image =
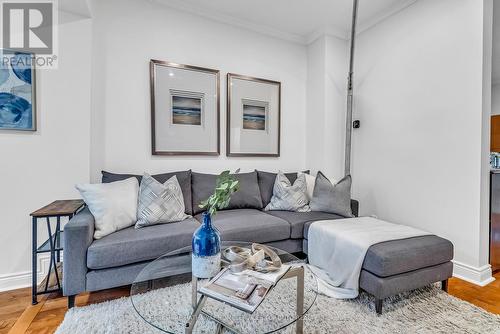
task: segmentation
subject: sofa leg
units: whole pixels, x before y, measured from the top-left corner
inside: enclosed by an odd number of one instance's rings
[[[68,309],[70,309],[74,307],[75,303],[75,299],[76,295],[70,295],[72,296],[68,296]]]
[[[441,281],[441,287],[443,291],[448,292],[448,279]]]
[[[377,314],[380,315],[382,314],[383,300],[381,299],[376,298],[375,301],[375,309]]]

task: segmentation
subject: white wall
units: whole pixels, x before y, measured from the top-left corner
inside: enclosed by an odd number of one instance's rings
[[[328,146],[324,140],[324,131],[326,103],[326,82],[325,78],[326,68],[326,37],[316,39],[316,40],[308,46],[307,54],[308,66],[307,81],[307,106],[306,129],[306,165],[314,172],[325,167],[324,158],[323,154]]]
[[[79,198],[73,184],[80,182],[89,182],[89,144],[90,130],[89,125],[90,93],[90,19],[59,25],[59,66],[57,70],[37,70],[37,132],[25,132],[0,131],[0,154],[1,158],[0,171],[2,176],[0,190],[0,206],[2,229],[0,236],[0,291],[29,285],[31,281],[31,220],[28,213],[56,199]],[[47,237],[44,223],[40,223],[39,240],[43,241]],[[62,12],[60,22],[66,22],[74,18],[70,15]],[[41,261],[42,265],[48,263]]]
[[[483,28],[482,40],[483,44],[482,51],[482,109],[481,115],[480,180],[480,202],[479,239],[479,266],[477,271],[481,272],[483,283],[495,280],[491,275],[491,267],[489,263],[490,243],[490,178],[491,126],[492,86],[492,75],[493,69],[492,65],[493,49],[493,0],[484,0],[482,4]],[[464,276],[464,273],[460,273],[461,268],[457,265],[457,274]]]
[[[308,46],[308,72],[306,121],[307,131],[306,141],[307,145],[306,154],[306,166],[314,172],[321,170],[324,174],[339,180],[344,173],[343,166],[345,135],[345,120],[346,90],[348,66],[348,42],[332,36],[322,36]]]
[[[262,169],[267,170],[298,170],[305,167],[305,123],[307,60],[306,47],[212,21],[148,2],[140,1],[92,1],[91,8],[94,24],[93,41],[94,45],[93,92],[92,124],[93,128],[93,141],[91,149],[91,158],[93,181],[98,181],[101,168],[118,172],[153,172],[179,170],[191,168],[196,171],[213,172],[240,167],[244,170]],[[149,69],[150,58],[217,69],[221,70],[221,157],[160,157],[151,155]],[[280,158],[225,158],[226,86],[226,72],[230,72],[281,81],[282,85],[282,137]]]
[[[422,0],[359,35],[357,47],[355,90],[355,117],[362,121],[361,129],[354,132],[353,153],[354,197],[361,200],[361,214],[375,214],[384,219],[418,227],[449,238],[455,245],[455,274],[483,284],[492,276],[488,262],[485,239],[487,231],[487,183],[483,183],[487,164],[484,153],[485,138],[484,131],[489,131],[489,124],[483,114],[491,112],[483,100],[483,95],[487,96],[488,85],[483,82],[483,72],[488,67],[483,38],[488,38],[487,28],[483,27],[483,3],[475,0]]]
[[[328,150],[324,152],[325,160],[325,165],[323,169],[326,175],[339,181],[344,175],[345,124],[347,85],[349,46],[347,41],[339,39],[335,37],[327,36],[326,41],[326,103],[325,136],[324,140],[328,143],[332,143]]]

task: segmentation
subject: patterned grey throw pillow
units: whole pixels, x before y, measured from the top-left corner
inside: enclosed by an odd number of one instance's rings
[[[307,186],[305,175],[299,172],[298,176],[293,185],[291,183],[287,177],[281,172],[279,172],[274,183],[273,195],[269,204],[265,207],[265,211],[279,210],[301,212],[307,212],[311,211],[308,205]]]
[[[170,178],[163,184],[154,179],[151,175],[144,174],[140,184],[137,216],[138,220],[135,226],[137,228],[159,224],[181,221],[191,216],[185,214],[185,206],[182,192],[178,181],[175,175]]]
[[[346,176],[337,183],[333,184],[320,172],[317,173],[312,199],[309,204],[312,211],[318,211],[337,214],[346,217],[354,217],[351,208],[351,186],[352,180],[350,175]]]

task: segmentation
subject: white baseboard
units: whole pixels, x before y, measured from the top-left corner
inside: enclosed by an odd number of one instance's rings
[[[494,281],[495,279],[492,275],[491,267],[489,264],[478,268],[456,261],[452,261],[454,265],[453,268],[453,276],[461,279],[468,282],[475,284],[479,286],[485,286]]]
[[[32,275],[31,271],[27,271],[9,274],[0,275],[0,292],[22,288],[31,287],[31,283]],[[38,259],[37,270],[37,280],[39,284],[44,278],[47,274],[50,260],[49,258],[49,254],[45,254],[43,255],[39,255]]]

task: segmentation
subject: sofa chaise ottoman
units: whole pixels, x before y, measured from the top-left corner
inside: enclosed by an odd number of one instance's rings
[[[361,289],[369,293],[375,297],[375,309],[378,314],[382,314],[383,299],[404,292],[423,287],[436,282],[441,282],[443,291],[447,291],[447,281],[452,276],[453,266],[451,261],[453,257],[453,245],[450,241],[434,235],[426,235],[410,238],[383,242],[371,246],[367,252],[362,267],[359,285]],[[307,252],[308,237],[308,230],[312,222],[305,224],[304,231],[303,249]]]
[[[131,284],[142,269],[151,261],[168,252],[190,245],[193,232],[201,225],[201,210],[198,206],[200,200],[207,198],[213,190],[216,176],[189,171],[153,175],[158,181],[164,182],[175,174],[182,189],[187,214],[193,216],[181,222],[156,225],[137,229],[131,227],[115,232],[100,239],[94,240],[94,217],[87,208],[75,215],[65,227],[63,262],[63,294],[68,297],[68,306],[73,307],[76,294],[87,291],[96,291]],[[307,235],[309,226],[315,221],[341,219],[346,217],[324,212],[263,211],[271,199],[276,174],[259,171],[237,174],[241,188],[233,197],[227,210],[219,211],[213,221],[225,241],[245,241],[262,243],[279,248],[291,253],[307,252]],[[434,282],[444,281],[451,276],[452,244],[446,240],[433,236],[428,236],[421,239],[393,241],[372,246],[367,254],[360,279],[360,287],[377,297],[377,311],[381,310],[381,299],[400,292],[421,287]],[[140,181],[141,175],[117,174],[103,172],[102,183],[117,181],[136,176]],[[352,199],[351,206],[353,214],[357,216],[360,204]],[[294,183],[297,173],[291,173],[286,176]]]

